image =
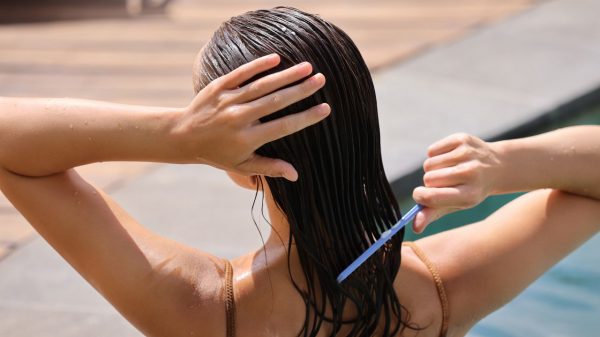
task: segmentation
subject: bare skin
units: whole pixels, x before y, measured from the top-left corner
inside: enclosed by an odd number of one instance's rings
[[[446,214],[462,209],[473,207],[491,195],[527,191],[544,188],[551,188],[595,199],[600,199],[600,170],[596,169],[600,161],[600,127],[587,125],[562,129],[535,136],[519,139],[488,143],[474,136],[463,134],[454,134],[436,142],[430,146],[427,153],[429,158],[424,162],[424,185],[415,189],[413,197],[416,201],[428,207],[418,214],[414,223],[414,230],[421,233],[428,224]]]
[[[428,150],[428,158],[424,163],[424,185],[415,189],[412,197],[426,208],[416,216],[413,228],[420,233],[430,222],[448,213],[475,206],[490,195],[503,193],[532,191],[506,205],[483,221],[419,240],[420,244],[437,264],[448,289],[450,306],[450,322],[449,336],[462,336],[479,320],[508,302],[548,269],[600,231],[600,171],[596,168],[600,162],[600,126],[579,126],[561,129],[532,137],[488,143],[468,134],[453,134],[431,145]]]
[[[292,181],[297,180],[297,173],[291,165],[281,160],[257,156],[253,151],[266,143],[295,132],[325,118],[331,110],[327,104],[318,105],[306,111],[266,123],[259,123],[258,119],[311,95],[325,84],[324,76],[319,73],[290,88],[276,90],[311,75],[312,67],[307,63],[302,63],[281,72],[264,77],[241,88],[239,86],[254,75],[275,67],[280,61],[279,55],[273,54],[255,60],[214,81],[203,89],[185,109],[125,105],[94,101],[67,99],[28,99],[0,98],[0,145],[0,156],[4,170],[30,177],[48,176],[84,164],[102,161],[147,161],[189,164],[207,164],[245,174],[263,174],[274,177],[283,177]]]
[[[284,215],[276,206],[267,185],[263,182],[265,199],[273,231],[265,243],[266,259],[262,248],[252,253],[244,255],[231,261],[234,268],[234,278],[236,293],[237,330],[240,335],[249,336],[296,336],[304,321],[305,306],[303,301],[290,280],[287,263],[287,242],[282,243],[277,235],[286,238],[289,234],[289,225]],[[411,315],[411,321],[426,329],[419,332],[406,330],[402,336],[438,336],[441,326],[441,305],[434,282],[429,271],[409,247],[403,247],[401,268],[395,280],[395,287],[403,306],[407,308]],[[229,175],[235,183],[244,188],[256,190],[257,177],[246,177],[229,171]],[[291,251],[291,270],[295,280],[303,287],[305,286],[299,261],[293,245]],[[329,336],[333,327],[325,322],[318,336]],[[348,306],[345,317],[350,318],[355,312]],[[341,336],[350,331],[346,328],[341,330]]]
[[[295,172],[289,164],[273,159],[257,159],[254,150],[262,144],[318,122],[330,111],[326,105],[292,117],[281,124],[257,124],[257,118],[314,92],[323,85],[324,79],[317,74],[303,85],[278,91],[278,99],[260,97],[308,75],[309,69],[293,68],[279,77],[264,78],[261,86],[270,90],[252,93],[236,87],[252,75],[275,64],[275,60],[262,60],[205,88],[187,109],[144,108],[85,101],[55,100],[0,99],[0,189],[46,240],[131,323],[148,336],[225,336],[225,318],[222,291],[224,263],[219,258],[153,233],[133,219],[103,191],[82,179],[73,168],[80,164],[109,160],[144,160],[162,162],[209,164],[233,172],[232,177],[242,186],[253,188],[258,176],[266,174],[296,180]],[[576,193],[581,186],[598,192],[597,175],[583,176],[581,169],[598,163],[598,155],[588,151],[580,157],[577,148],[594,147],[599,128],[573,130],[579,136],[571,135],[576,157],[560,170],[547,170],[544,182],[528,186],[537,172],[518,155],[523,148],[517,143],[506,144],[496,166],[502,180],[480,166],[472,166],[480,178],[463,182],[475,189],[500,192],[505,185],[508,190],[550,189],[534,191],[512,202],[484,221],[422,239],[418,243],[438,267],[445,283],[450,305],[450,327],[448,336],[463,336],[473,324],[514,297],[547,269],[599,231],[600,201],[591,194],[578,195],[562,192],[557,189]],[[265,245],[269,263],[267,267],[261,249],[233,260],[238,318],[237,334],[241,336],[295,336],[304,319],[304,304],[290,284],[285,258],[285,248],[273,234]],[[411,313],[413,322],[425,328],[418,337],[438,336],[441,325],[440,304],[431,275],[409,248],[403,248],[403,262],[395,281],[398,296]],[[267,204],[275,230],[285,237],[289,226],[272,202],[270,192],[265,190]],[[445,199],[444,208],[453,209],[463,202],[459,194],[453,203],[436,194],[423,197],[414,197],[431,209],[443,209],[435,203]],[[526,148],[534,154],[547,153],[555,144],[543,139]],[[539,155],[540,167],[556,165],[558,161]],[[292,248],[292,272],[297,273],[301,270]],[[404,336],[417,336],[415,332],[407,331]],[[452,187],[456,184],[441,184],[440,188]],[[459,165],[461,159],[447,166]],[[330,328],[325,325],[322,335]]]

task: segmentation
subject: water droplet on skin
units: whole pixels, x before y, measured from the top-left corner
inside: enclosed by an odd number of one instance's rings
[[[73,124],[69,124],[69,127],[72,131],[73,129]]]
[[[92,141],[92,137],[88,137],[88,141]]]
[[[139,130],[139,126],[138,126],[133,127],[137,130],[138,128]]]

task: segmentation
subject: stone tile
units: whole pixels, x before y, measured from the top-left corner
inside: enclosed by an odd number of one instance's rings
[[[36,238],[20,249],[14,251],[0,261],[0,323],[0,336],[20,337],[44,336],[53,337],[58,335],[75,337],[84,336],[104,337],[115,336],[143,336],[134,328],[105,300],[41,238]]]
[[[586,0],[572,2],[558,1],[548,2],[500,24],[481,29],[478,33],[423,54],[402,64],[389,68],[374,78],[379,103],[384,164],[389,178],[395,180],[420,167],[425,156],[425,149],[434,141],[457,131],[469,132],[484,138],[491,138],[537,118],[597,88],[600,78],[600,68],[597,61],[600,54],[600,22],[591,14],[600,11],[600,3]],[[586,32],[584,37],[573,38],[571,32]]]
[[[13,209],[13,207],[9,200],[5,197],[3,193],[0,190],[0,212],[2,212],[4,210],[8,210]]]
[[[0,335],[14,337],[55,337],[59,335],[63,337],[79,337],[83,336],[106,337],[143,337],[142,333],[138,331],[123,318],[116,313],[110,315],[77,311],[79,310],[68,306],[54,305],[42,305],[24,302],[7,303],[0,300]]]
[[[9,245],[8,245],[4,243],[0,243],[0,261],[7,256],[9,255],[12,250]]]
[[[102,163],[97,163],[81,166],[76,169],[83,177],[102,189],[109,189],[116,188],[120,185],[142,174],[160,166],[160,164],[139,162],[104,162]]]
[[[106,190],[116,189],[141,174],[146,172],[159,165],[150,163],[124,162],[112,162],[110,163],[100,163],[83,166],[77,169],[82,176],[97,186]],[[35,230],[27,221],[10,203],[0,192],[0,244],[16,249],[26,240],[37,234]]]
[[[9,244],[16,247],[25,240],[29,238],[36,233],[33,228],[18,211],[14,210],[9,212],[0,212],[0,244]]]
[[[149,173],[145,174],[130,182],[124,187],[111,194],[135,219],[155,232],[201,250],[223,257],[232,258],[261,247],[260,235],[252,220],[251,207],[255,192],[239,187],[232,182],[225,173],[209,166],[193,165],[164,165]],[[270,233],[270,228],[261,215],[259,198],[254,210],[254,216],[265,241]]]
[[[16,250],[0,262],[0,307],[12,303],[30,303],[48,307],[54,305],[58,307],[70,306],[74,310],[109,314],[113,310],[91,285],[89,285],[42,237],[36,237],[21,248]]]

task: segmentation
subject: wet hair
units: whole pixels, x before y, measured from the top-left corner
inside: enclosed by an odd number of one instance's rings
[[[349,336],[373,336],[382,322],[381,336],[394,336],[409,325],[410,315],[400,303],[393,286],[394,279],[399,269],[404,229],[399,233],[340,285],[336,280],[337,275],[398,220],[401,215],[397,202],[386,177],[382,163],[376,97],[370,73],[357,47],[341,29],[317,16],[290,7],[277,7],[273,9],[253,11],[232,18],[222,24],[214,34],[199,57],[200,71],[195,81],[195,91],[199,90],[213,80],[254,59],[272,53],[281,55],[281,64],[261,77],[304,61],[311,62],[315,73],[320,71],[326,78],[326,85],[315,94],[303,100],[262,119],[263,122],[305,110],[320,103],[327,102],[332,108],[331,115],[322,122],[287,137],[262,146],[257,152],[261,155],[280,158],[291,163],[299,173],[299,181],[291,183],[284,179],[265,178],[275,202],[285,215],[290,226],[288,256],[294,242],[306,282],[306,289],[302,289],[292,277],[292,282],[305,301],[306,313],[304,324],[298,335],[315,336],[325,321],[332,324],[332,336],[336,335],[342,326],[351,325]],[[343,318],[344,309],[349,303],[354,304],[355,317]]]

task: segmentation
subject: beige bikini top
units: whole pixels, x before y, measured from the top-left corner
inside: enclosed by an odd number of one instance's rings
[[[447,332],[448,324],[449,310],[448,301],[443,282],[436,267],[428,258],[422,250],[413,242],[404,242],[403,245],[409,246],[427,267],[433,277],[441,303],[442,309],[442,325],[440,335],[440,337],[445,337]],[[233,287],[233,270],[231,264],[228,260],[225,260],[225,278],[224,293],[226,309],[226,337],[235,337],[235,305]]]

